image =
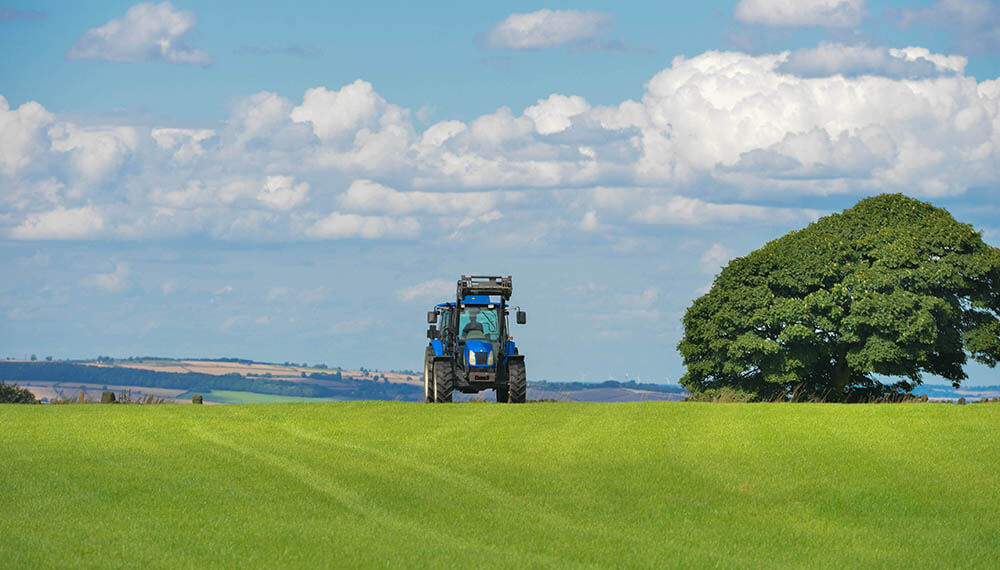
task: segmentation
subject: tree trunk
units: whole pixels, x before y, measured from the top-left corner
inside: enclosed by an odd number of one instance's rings
[[[836,392],[843,394],[844,390],[848,384],[852,376],[852,372],[846,360],[846,355],[843,355],[838,358],[834,369],[833,378],[833,387]]]

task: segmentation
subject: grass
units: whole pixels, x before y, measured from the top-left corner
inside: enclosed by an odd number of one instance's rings
[[[276,403],[287,403],[296,402],[300,403],[313,402],[324,402],[335,401],[331,398],[318,398],[287,396],[238,391],[213,390],[207,393],[202,393],[204,401],[228,404],[253,404]],[[199,392],[186,392],[176,397],[183,399],[190,400],[192,396]]]
[[[656,403],[617,404],[447,405],[347,402],[243,406],[1,406],[0,471],[0,567],[403,567],[899,567],[995,567],[1000,552],[1000,455],[997,450],[999,405],[831,405]]]

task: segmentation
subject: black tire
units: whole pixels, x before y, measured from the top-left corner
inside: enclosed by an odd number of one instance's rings
[[[526,374],[523,360],[519,359],[510,359],[507,364],[509,397],[508,401],[511,403],[524,403],[526,400]]]
[[[452,401],[452,394],[454,383],[454,373],[450,362],[446,360],[442,360],[433,362],[434,396],[434,401],[441,403]]]
[[[496,401],[499,403],[507,403],[509,394],[507,388],[496,388]]]
[[[434,354],[432,347],[427,347],[425,355],[424,376],[424,403],[434,403],[433,359]]]

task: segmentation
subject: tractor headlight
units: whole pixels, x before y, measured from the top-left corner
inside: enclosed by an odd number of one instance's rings
[[[468,363],[471,365],[475,365],[476,361],[476,357],[475,355],[476,353],[472,350],[470,350],[468,354]]]
[[[487,365],[493,366],[493,352],[491,349],[488,353],[487,360]]]

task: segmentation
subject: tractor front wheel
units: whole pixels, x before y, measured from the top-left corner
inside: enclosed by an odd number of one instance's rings
[[[434,401],[440,403],[452,401],[452,394],[454,383],[454,372],[450,362],[446,360],[442,360],[433,362],[434,397]]]
[[[512,360],[508,361],[508,385],[509,397],[508,401],[511,403],[524,403],[526,400],[526,374],[523,360]]]
[[[504,388],[496,388],[496,401],[499,403],[508,403],[508,389]]]

